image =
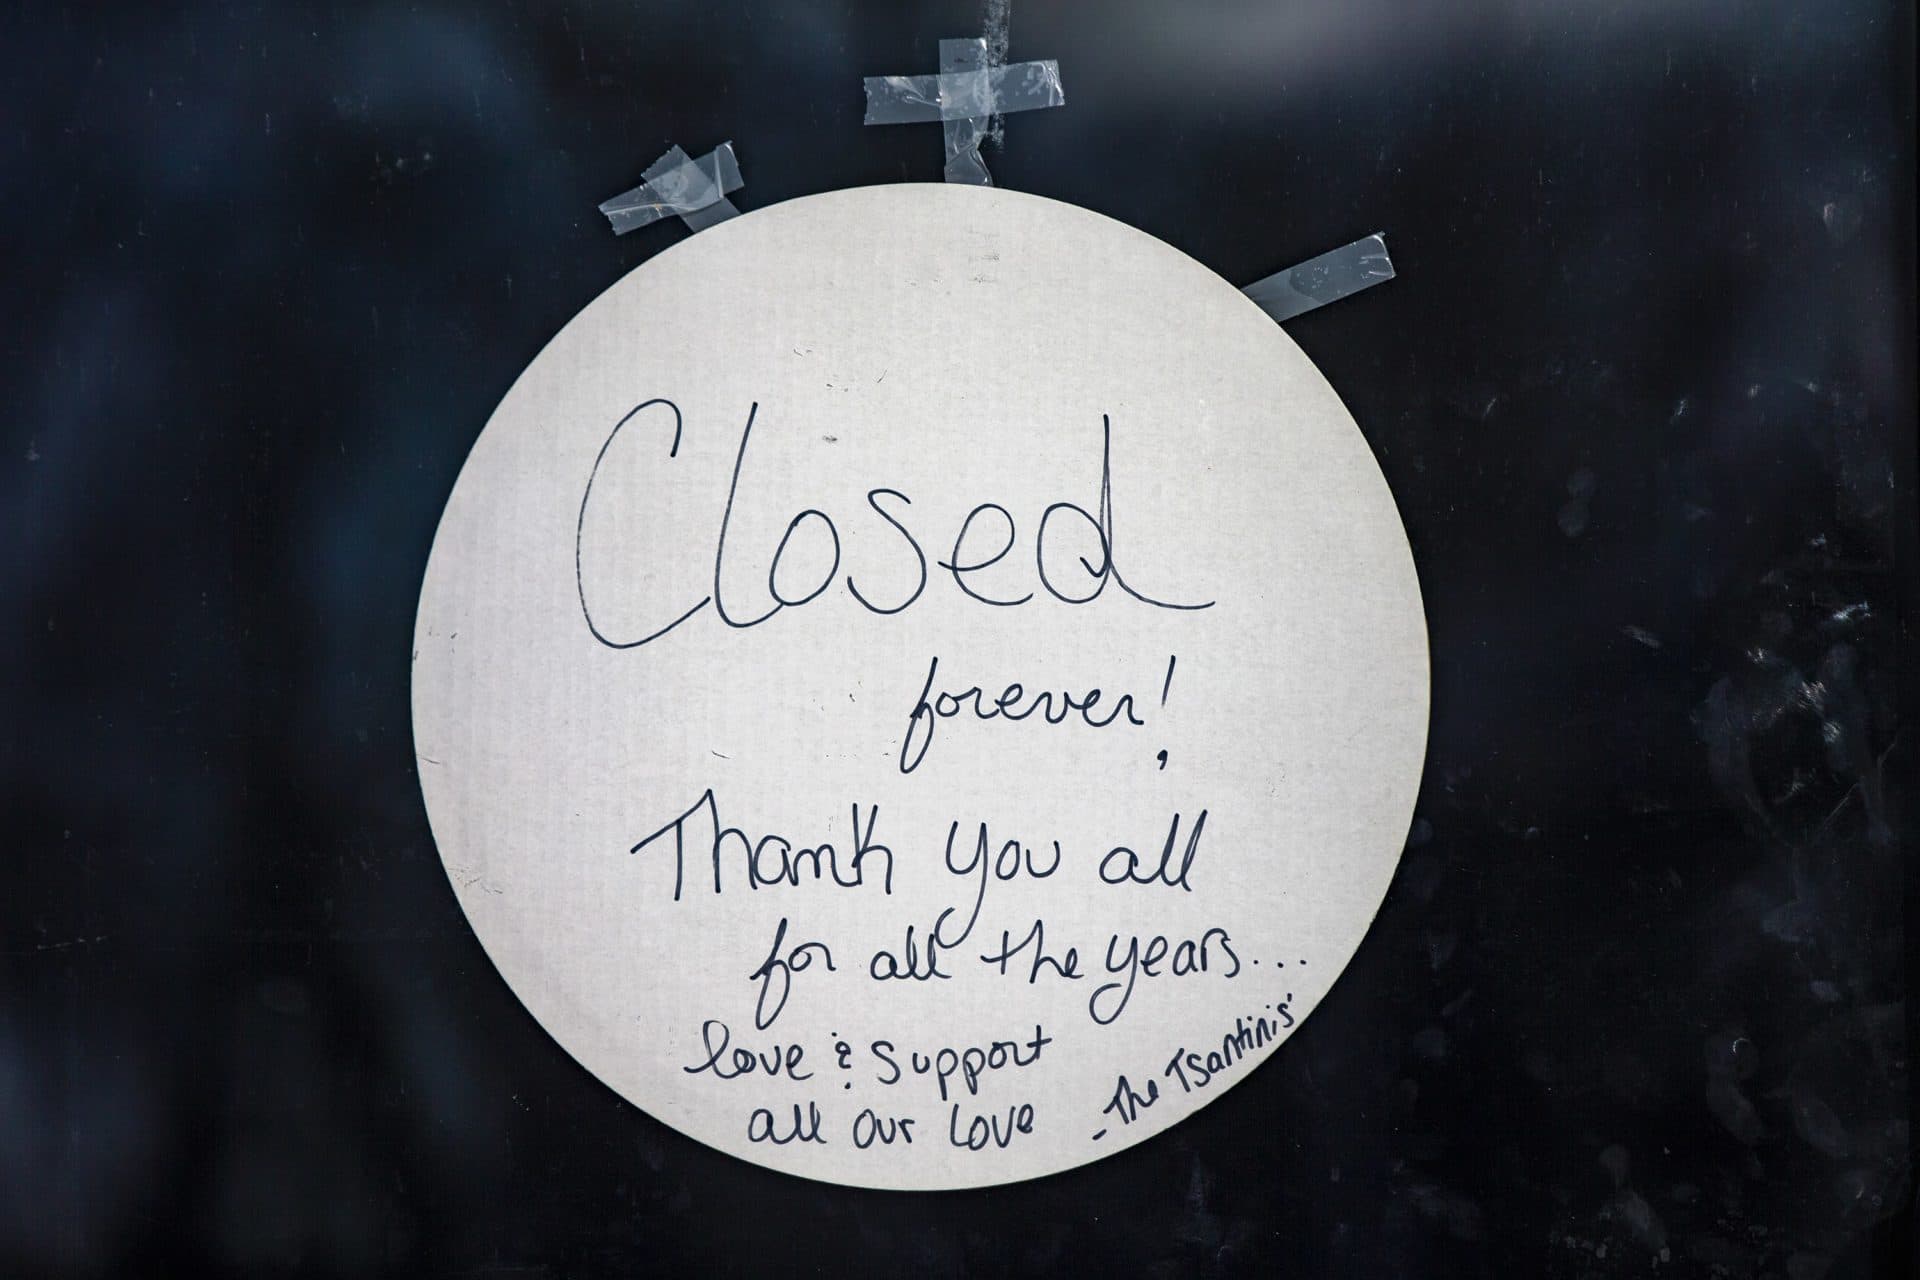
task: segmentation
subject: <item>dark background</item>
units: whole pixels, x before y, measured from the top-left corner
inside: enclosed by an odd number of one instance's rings
[[[1400,875],[1358,959],[1302,1031],[1248,1081],[1165,1136],[1082,1170],[990,1192],[899,1196],[803,1183],[711,1152],[626,1106],[556,1048],[499,981],[458,910],[427,831],[409,738],[408,659],[418,586],[439,512],[470,443],[513,378],[578,307],[686,231],[674,221],[616,240],[595,210],[674,141],[696,153],[733,138],[746,176],[743,211],[834,187],[940,177],[937,127],[862,128],[861,75],[934,71],[938,38],[984,31],[976,3],[600,3],[7,7],[0,14],[0,345],[5,817],[0,883],[0,1273],[567,1275],[765,1273],[1441,1276],[1852,1276],[1913,1274],[1907,934],[1916,779],[1913,11],[1903,4],[1748,1],[1017,4],[1009,55],[1060,59],[1068,106],[1010,118],[987,163],[1003,186],[1085,205],[1165,238],[1239,284],[1377,229],[1387,234],[1400,279],[1288,325],[1353,409],[1400,501],[1424,585],[1433,641],[1433,727],[1424,790]]]

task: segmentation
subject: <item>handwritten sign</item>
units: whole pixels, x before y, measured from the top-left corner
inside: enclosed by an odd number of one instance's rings
[[[1016,1181],[1087,1162],[1153,1135],[1245,1080],[1324,996],[1365,933],[1397,862],[1420,772],[1428,704],[1425,634],[1414,567],[1390,493],[1343,404],[1293,342],[1232,286],[1167,245],[1088,211],[1000,189],[908,185],[835,192],[744,215],[669,248],[585,308],[521,375],[477,441],[446,507],[426,573],[415,635],[414,726],[421,782],[438,845],[463,908],[503,978],[564,1049],[639,1108],[715,1148],[807,1177],[875,1187],[954,1188]]]

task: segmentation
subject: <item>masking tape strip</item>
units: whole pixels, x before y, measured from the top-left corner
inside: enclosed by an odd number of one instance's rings
[[[867,104],[865,125],[943,122],[1061,106],[1065,102],[1056,60],[1041,60],[928,76],[889,76],[864,78]]]
[[[976,185],[993,185],[978,147],[989,126],[990,116],[972,116],[943,121],[946,152],[945,181]],[[943,75],[979,71],[986,67],[986,42],[982,37],[940,40],[940,70]]]
[[[730,140],[695,161],[676,144],[644,171],[642,184],[598,205],[618,236],[670,215],[679,215],[694,232],[737,215],[738,211],[726,197],[744,185]]]
[[[1395,277],[1395,272],[1382,235],[1376,233],[1267,277],[1242,290],[1275,320],[1282,322]]]

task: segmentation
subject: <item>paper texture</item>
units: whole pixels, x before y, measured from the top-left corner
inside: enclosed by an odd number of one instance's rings
[[[698,234],[635,270],[580,313],[521,375],[479,438],[448,502],[425,577],[415,636],[414,725],[423,791],[440,851],[466,914],[504,979],[560,1045],[621,1095],[685,1134],[776,1170],[876,1188],[956,1188],[1036,1177],[1100,1157],[1157,1133],[1247,1078],[1321,999],[1361,940],[1391,877],[1411,813],[1424,748],[1429,674],[1418,584],[1396,508],[1363,438],[1333,390],[1288,337],[1229,283],[1151,237],[1085,210],[993,188],[938,184],[846,190],[752,212]]]

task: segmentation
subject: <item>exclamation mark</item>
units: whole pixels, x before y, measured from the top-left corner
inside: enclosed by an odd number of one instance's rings
[[[1160,705],[1164,708],[1166,703],[1177,659],[1177,655],[1169,655],[1160,701]],[[1159,767],[1163,772],[1166,767],[1168,758],[1167,751],[1163,748],[1158,754]]]

